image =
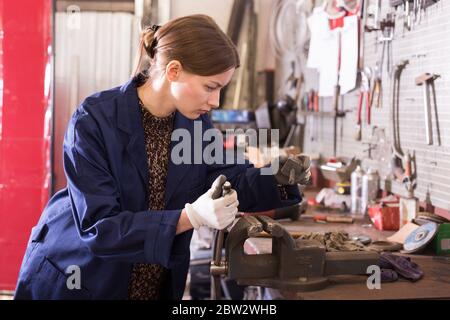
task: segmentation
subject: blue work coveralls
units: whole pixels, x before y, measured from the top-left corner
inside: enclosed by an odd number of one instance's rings
[[[176,228],[182,208],[188,203],[192,203],[209,188],[218,175],[225,174],[237,192],[240,211],[261,211],[294,204],[301,201],[297,186],[286,187],[291,200],[282,201],[274,175],[260,175],[260,170],[249,164],[175,164],[169,159],[165,196],[165,210],[159,211],[148,210],[149,197],[147,157],[137,93],[137,78],[133,78],[122,86],[95,94],[87,98],[76,110],[69,123],[64,142],[64,167],[68,182],[67,187],[55,194],[49,201],[38,223],[32,230],[19,274],[15,295],[15,299],[127,299],[129,282],[134,262],[159,264],[169,269],[162,295],[162,299],[182,299],[190,260],[190,245],[192,230],[176,235]],[[193,135],[194,122],[201,122],[203,131],[213,127],[209,118],[204,115],[192,121],[176,111],[174,129],[185,128]],[[80,276],[81,288],[68,289],[67,279],[77,272]],[[177,142],[171,141],[171,150]]]

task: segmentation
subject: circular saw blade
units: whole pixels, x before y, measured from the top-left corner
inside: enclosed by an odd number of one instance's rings
[[[407,253],[411,253],[418,252],[424,249],[436,235],[438,229],[438,225],[434,222],[430,222],[423,225],[416,229],[408,235],[403,246],[403,252]]]

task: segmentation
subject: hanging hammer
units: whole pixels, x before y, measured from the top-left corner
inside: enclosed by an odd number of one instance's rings
[[[415,78],[415,83],[419,86],[423,86],[424,109],[425,113],[425,121],[426,137],[426,141],[428,145],[433,145],[432,127],[431,112],[430,91],[430,87],[434,87],[434,80],[440,76],[436,74],[425,73]]]

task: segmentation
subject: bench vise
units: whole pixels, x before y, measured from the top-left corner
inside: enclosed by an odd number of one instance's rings
[[[267,287],[292,291],[311,291],[323,289],[329,284],[328,276],[337,275],[364,275],[367,271],[367,267],[378,263],[379,254],[374,252],[326,252],[325,248],[320,242],[313,240],[295,240],[283,226],[268,216],[244,216],[237,221],[228,234],[225,245],[225,261],[220,257],[215,257],[217,261],[221,261],[220,265],[212,263],[211,268],[211,275],[216,278],[223,274],[228,276],[228,278],[236,280],[239,285]],[[272,240],[272,254],[257,254],[249,255],[244,252],[244,244],[247,239],[255,236],[264,231],[269,234]]]

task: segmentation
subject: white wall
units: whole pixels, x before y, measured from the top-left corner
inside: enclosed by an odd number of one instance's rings
[[[234,0],[219,0],[221,1],[213,0],[171,0],[171,18],[175,18],[188,15],[195,14],[205,14],[211,16],[222,29],[223,31],[227,31],[228,23]]]
[[[134,57],[138,44],[138,23],[133,15],[128,13],[88,12],[81,12],[78,21],[64,12],[57,12],[55,19],[55,114],[54,157],[55,191],[65,186],[65,178],[62,166],[62,147],[63,139],[69,118],[80,103],[88,96],[96,92],[104,90],[120,85],[128,80],[132,72]]]

